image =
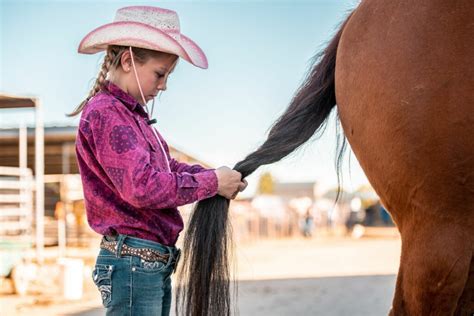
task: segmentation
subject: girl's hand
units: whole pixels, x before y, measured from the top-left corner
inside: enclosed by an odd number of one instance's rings
[[[229,167],[224,166],[214,170],[217,176],[218,182],[218,194],[228,199],[233,199],[241,189],[242,190],[245,189],[246,185],[245,183],[241,181],[241,174],[238,172],[229,168]]]
[[[233,194],[232,199],[236,199],[235,198],[239,192],[240,192],[244,191],[248,184],[247,180],[243,179],[240,183],[239,186],[238,191],[234,193],[234,196]]]

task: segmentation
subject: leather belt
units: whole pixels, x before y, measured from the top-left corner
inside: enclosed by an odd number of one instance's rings
[[[169,254],[164,254],[156,250],[149,248],[137,248],[131,247],[125,244],[122,244],[121,250],[119,255],[121,256],[124,255],[137,256],[147,261],[159,261],[167,264],[170,256]],[[115,254],[117,250],[118,241],[107,241],[103,237],[99,248],[105,249]],[[178,253],[175,264],[178,262],[180,256],[180,252],[178,249]]]

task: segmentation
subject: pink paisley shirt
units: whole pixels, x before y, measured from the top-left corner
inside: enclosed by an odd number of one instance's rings
[[[189,165],[178,162],[169,156],[169,149],[163,138],[158,134],[169,161],[169,168],[152,127],[147,124],[148,116],[141,105],[130,95],[111,82],[107,82],[103,90],[89,101],[82,113],[76,140],[76,150],[83,186],[87,216],[89,224],[93,230],[102,235],[119,233],[154,241],[170,246],[175,244],[179,234],[183,228],[183,221],[177,207],[214,196],[217,192],[217,178],[213,169],[206,169],[198,165]]]

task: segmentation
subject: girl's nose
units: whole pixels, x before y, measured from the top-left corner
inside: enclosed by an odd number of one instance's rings
[[[166,91],[167,87],[167,81],[166,79],[161,81],[160,81],[159,85],[158,83],[157,89],[162,91]]]

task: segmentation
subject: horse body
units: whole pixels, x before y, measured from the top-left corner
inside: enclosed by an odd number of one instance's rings
[[[474,272],[472,259],[474,248],[474,12],[472,0],[442,1],[438,0],[398,1],[364,0],[353,13],[345,25],[337,49],[335,80],[336,99],[340,118],[346,136],[365,173],[399,228],[402,238],[402,252],[395,296],[391,313],[395,315],[453,315],[474,313]]]

